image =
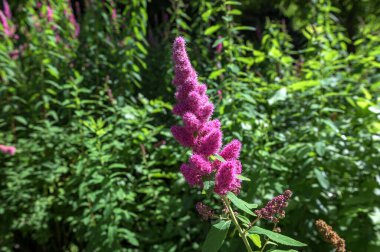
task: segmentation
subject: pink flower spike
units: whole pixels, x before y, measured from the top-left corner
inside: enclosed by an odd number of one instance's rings
[[[8,4],[7,0],[3,0],[4,13],[7,18],[10,19],[12,18],[12,16],[9,4]]]
[[[0,145],[0,152],[4,153],[5,154],[14,155],[16,152],[16,147],[12,146],[10,146]]]
[[[9,146],[8,148],[8,152],[10,155],[14,155],[16,152],[16,147],[12,146]]]
[[[208,156],[217,153],[220,148],[222,144],[222,132],[216,128],[208,134],[200,139],[197,145],[196,152],[203,155]]]
[[[52,9],[48,4],[47,9],[47,18],[48,22],[52,22],[53,20],[53,10]]]
[[[194,131],[197,130],[200,124],[199,120],[197,118],[193,113],[188,112],[183,115],[183,119],[185,127],[189,129]]]
[[[194,113],[198,111],[199,111],[201,104],[202,100],[201,97],[197,92],[193,91],[191,92],[190,92],[186,100],[187,106],[188,106],[188,110],[192,111]]]
[[[197,90],[200,95],[205,95],[207,90],[207,86],[205,84],[201,84],[197,86]]]
[[[240,161],[238,160],[234,160],[235,164],[235,170],[236,174],[240,175],[242,171],[242,165]]]
[[[218,119],[214,119],[216,120],[209,121],[203,124],[198,133],[199,133],[200,136],[204,136],[208,134],[215,129],[216,129],[220,130],[221,124],[219,120]]]
[[[200,185],[202,184],[201,177],[200,175],[195,172],[195,171],[190,165],[186,164],[182,164],[180,168],[180,170],[188,184],[191,186]]]
[[[173,108],[172,112],[176,115],[182,116],[185,112],[186,114],[187,109],[186,111],[186,107],[183,103],[180,103],[176,104]]]
[[[220,154],[225,160],[238,159],[240,154],[241,146],[241,144],[239,140],[235,139],[230,142],[230,143],[226,145],[220,153]]]
[[[194,146],[195,139],[192,132],[185,128],[180,126],[173,126],[171,129],[171,131],[174,137],[179,143],[185,147],[190,147]]]
[[[221,53],[223,49],[223,43],[221,42],[222,43],[218,43],[216,47],[216,51],[217,53]],[[218,39],[221,39],[222,37],[223,36],[218,36]]]
[[[213,113],[214,109],[214,107],[212,103],[208,103],[199,110],[198,115],[200,119],[200,120],[205,121],[209,120]]]
[[[182,100],[186,99],[190,92],[195,91],[197,87],[197,83],[190,80],[184,80],[186,81],[181,81],[181,85],[179,86],[178,86],[177,90],[176,99],[178,100]]]
[[[75,30],[75,35],[74,33],[75,38],[78,37],[80,31],[80,27],[76,20],[74,15],[73,12],[72,10],[69,16],[69,19],[70,23],[74,26]]]
[[[10,32],[8,24],[7,19],[3,12],[0,9],[0,20],[3,27],[4,33],[5,35],[9,37],[11,34],[11,32]]]
[[[111,16],[112,20],[116,20],[117,18],[117,13],[115,7],[114,9],[113,7]]]
[[[198,171],[196,172],[202,175],[207,175],[211,173],[212,171],[211,162],[210,164],[209,160],[200,155],[196,155],[196,154],[191,156],[189,161],[192,166]]]
[[[60,38],[59,34],[55,34],[55,39],[56,43],[59,43],[61,40],[61,36]],[[54,28],[54,30],[55,30],[55,29]]]
[[[183,37],[177,37],[174,42],[173,47],[173,60],[175,64],[174,66],[175,72],[175,78],[173,82],[176,86],[181,85],[186,81],[197,83],[197,77],[196,73],[192,67],[186,51],[185,45],[185,41]]]
[[[225,195],[227,192],[232,191],[237,188],[236,187],[236,179],[235,175],[236,173],[235,166],[234,162],[230,161],[228,161],[221,164],[220,168],[216,174],[215,179],[216,184],[214,189],[217,194],[221,195]]]
[[[242,172],[241,162],[237,160],[240,154],[241,144],[238,140],[234,140],[230,143],[226,145],[220,154],[226,159],[226,162],[220,162],[219,160],[209,161],[209,157],[219,152],[222,145],[222,134],[220,120],[210,120],[214,111],[214,106],[210,101],[206,93],[207,89],[206,84],[199,84],[197,75],[191,64],[186,51],[186,44],[183,37],[177,37],[173,44],[173,52],[172,56],[174,63],[174,71],[175,75],[173,83],[176,88],[175,96],[177,103],[173,108],[173,113],[182,117],[184,126],[173,126],[171,129],[173,135],[178,142],[184,146],[192,148],[192,154],[188,164],[181,165],[181,172],[190,186],[198,185],[203,186],[202,176],[208,175],[214,170],[216,170],[216,182],[214,190],[219,194],[223,195],[230,191],[238,194],[240,189],[241,181],[235,177]],[[222,93],[218,91],[220,97]]]

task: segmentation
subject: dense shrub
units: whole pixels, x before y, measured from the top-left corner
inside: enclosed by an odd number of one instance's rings
[[[6,33],[4,25],[0,25],[0,144],[15,145],[18,149],[14,156],[0,155],[0,247],[2,251],[198,251],[206,236],[209,224],[200,220],[194,206],[201,197],[196,190],[189,189],[178,172],[180,164],[187,160],[187,153],[176,144],[168,129],[176,122],[171,113],[174,89],[171,83],[173,76],[170,54],[172,41],[176,35],[183,35],[190,45],[190,55],[202,81],[208,83],[210,98],[217,107],[216,116],[221,119],[226,141],[237,138],[243,142],[241,159],[245,176],[252,178],[252,182],[244,182],[242,198],[261,205],[289,187],[295,192],[286,217],[279,225],[283,231],[308,244],[306,251],[327,251],[332,248],[323,242],[314,225],[315,220],[323,219],[346,240],[347,248],[352,251],[376,251],[380,249],[379,209],[380,117],[380,26],[378,1],[340,1],[316,0],[304,5],[304,1],[209,1],[148,1],[142,0],[112,1],[46,1],[10,1],[12,16],[6,23],[15,34]],[[242,251],[240,240],[231,240],[223,246],[222,251]]]

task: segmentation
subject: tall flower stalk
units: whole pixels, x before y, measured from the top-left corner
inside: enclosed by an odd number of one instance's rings
[[[7,37],[11,38],[18,39],[18,37],[15,33],[16,29],[15,25],[13,25],[11,21],[12,15],[8,2],[5,0],[3,0],[3,10],[4,11],[0,10],[0,21],[4,35]]]
[[[186,52],[185,41],[183,37],[179,37],[175,39],[173,47],[173,56],[175,75],[173,83],[176,87],[175,97],[177,102],[173,109],[173,113],[182,117],[183,122],[183,126],[173,126],[171,129],[173,135],[178,142],[185,147],[191,148],[192,154],[188,163],[182,164],[180,170],[189,185],[203,187],[203,179],[215,173],[215,183],[214,192],[220,195],[244,242],[248,251],[252,251],[248,242],[237,220],[228,200],[225,196],[229,192],[239,193],[241,184],[241,180],[236,177],[242,173],[242,167],[240,161],[238,160],[241,148],[240,140],[234,139],[221,150],[222,144],[222,137],[221,124],[218,119],[211,119],[214,110],[214,106],[210,101],[206,93],[207,89],[206,84],[199,84],[196,72],[193,68]],[[218,160],[212,161],[210,158],[216,154],[222,158],[223,162]]]
[[[182,117],[183,121],[183,126],[173,126],[171,129],[173,135],[181,145],[191,148],[192,154],[188,163],[182,164],[181,171],[186,180],[190,186],[203,186],[203,178],[210,175],[211,173],[215,173],[215,186],[214,191],[221,196],[226,195],[227,192],[232,192],[239,193],[241,182],[236,176],[241,174],[242,168],[241,164],[238,159],[240,154],[241,144],[239,140],[234,139],[221,150],[222,144],[222,137],[221,124],[218,119],[211,119],[214,110],[214,106],[210,101],[206,93],[207,89],[206,84],[199,84],[196,72],[192,67],[186,52],[185,41],[182,37],[177,37],[173,46],[173,59],[175,66],[175,76],[173,83],[176,87],[175,97],[177,102],[173,109],[173,113]],[[217,154],[223,158],[225,162],[217,160],[213,162],[209,158]]]
[[[207,95],[207,86],[198,82],[197,74],[191,64],[186,51],[186,44],[183,37],[176,37],[173,46],[173,56],[175,77],[173,83],[176,88],[175,98],[176,102],[172,112],[182,118],[183,124],[172,126],[171,131],[175,139],[183,146],[191,149],[191,155],[188,162],[182,164],[180,170],[188,184],[192,187],[205,188],[205,181],[213,180],[214,186],[213,190],[220,198],[228,215],[227,230],[232,220],[248,252],[253,251],[247,238],[255,224],[261,219],[273,222],[276,227],[279,220],[285,216],[285,209],[292,192],[288,190],[269,201],[265,207],[254,212],[250,211],[254,206],[236,197],[241,191],[242,167],[239,157],[242,143],[238,140],[234,139],[222,148],[222,137],[221,122],[217,119],[212,119],[214,108]],[[204,220],[217,217],[213,210],[199,201],[195,208]],[[240,209],[257,218],[251,222],[245,223],[245,227],[239,223],[237,214],[233,209],[231,203]],[[294,246],[306,246],[294,240],[296,242]],[[268,238],[261,251],[263,251],[269,240]],[[268,230],[264,232],[274,232]],[[226,218],[222,216],[221,220]]]

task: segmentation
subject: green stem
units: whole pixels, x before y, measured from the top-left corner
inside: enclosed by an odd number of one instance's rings
[[[269,239],[266,239],[266,241],[261,250],[259,251],[262,252],[263,252],[265,248],[269,241]],[[273,228],[272,231],[274,231],[277,225],[277,223],[275,223]]]
[[[234,213],[233,209],[232,209],[230,204],[226,196],[221,196],[222,199],[226,205],[230,215],[231,215],[233,221],[246,247],[247,251],[252,252],[253,252],[247,239],[245,234],[239,224]]]
[[[249,224],[247,228],[243,231],[245,235],[252,227],[253,227],[256,222],[260,220],[260,219],[258,216],[254,221]]]
[[[270,239],[266,239],[266,241],[263,246],[261,250],[259,251],[262,252],[263,252],[269,240]]]

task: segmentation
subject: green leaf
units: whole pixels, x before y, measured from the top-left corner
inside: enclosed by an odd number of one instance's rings
[[[328,126],[334,131],[338,133],[339,131],[339,130],[331,120],[327,120],[323,119],[322,122]]]
[[[121,169],[126,169],[127,168],[125,164],[115,163],[113,164],[112,164],[107,168],[112,169],[116,168]]]
[[[144,46],[139,42],[137,42],[136,45],[144,55],[148,54],[148,52]]]
[[[207,22],[209,18],[212,13],[213,9],[209,8],[211,9],[209,9],[202,14],[201,17],[205,22]]]
[[[317,142],[315,145],[315,147],[316,151],[319,156],[323,156],[325,153],[325,144],[322,142]]]
[[[225,69],[220,69],[215,71],[214,71],[210,73],[209,78],[210,79],[215,79],[223,73],[225,72]]]
[[[245,201],[238,198],[237,197],[236,195],[231,192],[229,192],[228,191],[227,196],[236,207],[245,212],[251,215],[256,216],[250,209],[256,208],[257,206],[257,204],[252,204],[245,202]]]
[[[255,31],[256,29],[255,27],[249,26],[240,26],[232,28],[237,31],[244,30]]]
[[[376,106],[378,105],[374,106],[370,106],[368,109],[372,112],[378,114],[380,114],[380,106]]]
[[[205,180],[204,182],[204,186],[202,191],[202,195],[203,194],[211,195],[212,194],[215,182],[212,180]]]
[[[222,162],[225,162],[226,161],[223,157],[218,154],[214,154],[213,157],[218,160]]]
[[[287,96],[287,90],[286,88],[282,88],[280,89],[269,99],[268,100],[269,105],[272,105],[277,102],[280,101],[286,100]]]
[[[258,248],[261,248],[262,244],[261,246],[261,242],[260,235],[256,234],[249,234],[248,236]]]
[[[136,234],[128,229],[124,228],[119,228],[118,231],[121,237],[125,239],[131,244],[135,246],[139,246],[139,242],[138,241],[136,238]]]
[[[207,36],[212,34],[221,28],[221,26],[219,25],[214,25],[210,27],[205,30],[204,35],[205,35]]]
[[[57,69],[58,68],[53,67],[55,66],[49,65],[48,64],[48,69],[47,69],[50,74],[57,79],[59,79],[59,73]]]
[[[316,168],[314,168],[314,172],[319,183],[324,189],[328,189],[330,186],[329,181],[325,173]]]
[[[293,85],[288,86],[288,90],[291,91],[295,91],[307,89],[307,88],[315,86],[320,85],[320,81],[316,80],[309,80],[305,81],[301,81],[291,84]]]
[[[221,220],[220,221],[212,226],[208,233],[205,241],[202,247],[202,251],[205,252],[215,252],[219,250],[223,243],[226,236],[231,223],[231,219],[227,221]]]
[[[257,226],[255,226],[249,230],[249,233],[260,234],[265,235],[271,240],[283,245],[300,247],[307,246],[307,244],[300,242],[294,239],[278,233],[268,230],[262,228]]]
[[[212,47],[215,47],[221,43],[228,38],[224,37],[223,37],[218,39],[213,43]]]
[[[24,125],[27,125],[28,123],[26,119],[24,117],[20,116],[15,116],[14,119]]]
[[[237,1],[227,1],[226,0],[225,5],[240,5],[243,4]]]
[[[270,252],[299,252],[297,251],[292,249],[288,250],[282,250],[277,249],[273,250],[270,250]]]
[[[248,226],[250,223],[250,221],[246,216],[242,215],[237,215],[236,217],[240,220],[241,220],[244,225],[245,223],[245,226]]]
[[[251,181],[251,179],[246,177],[242,175],[236,175],[236,179],[237,178],[241,180],[247,181]]]
[[[237,9],[234,9],[228,12],[230,13],[228,14],[233,15],[240,15],[243,13],[241,11]]]
[[[233,64],[228,64],[230,65],[227,65],[228,70],[236,74],[238,74],[240,71],[239,67],[237,65]]]

